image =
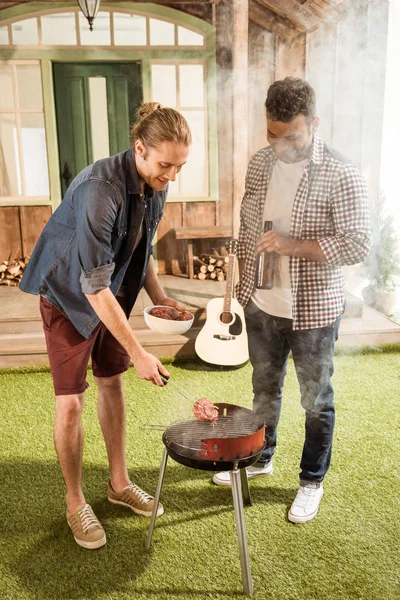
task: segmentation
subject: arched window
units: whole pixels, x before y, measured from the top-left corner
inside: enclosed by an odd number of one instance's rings
[[[140,63],[141,100],[154,100],[178,110],[186,117],[192,129],[193,143],[188,163],[170,189],[169,201],[217,200],[216,168],[215,45],[214,29],[207,23],[169,8],[158,6],[150,13],[148,5],[135,5],[135,10],[127,10],[124,3],[100,11],[95,20],[93,33],[89,31],[87,21],[77,7],[59,8],[54,11],[42,11],[43,3],[35,13],[34,3],[0,11],[0,205],[60,203],[63,191],[62,174],[63,170],[59,116],[57,112],[54,65],[60,63],[88,65]],[[86,111],[91,112],[91,107],[103,105],[102,122],[105,133],[92,135],[88,143],[87,164],[104,155],[114,153],[111,139],[107,132],[107,106],[110,96],[108,79],[88,75],[88,102],[84,103]],[[97,112],[85,117],[99,123],[100,107]]]
[[[94,30],[90,32],[87,20],[77,8],[67,10],[59,9],[50,13],[42,12],[34,16],[17,17],[0,26],[0,46],[25,47],[32,46],[47,47],[82,46],[141,47],[145,48],[165,46],[169,48],[190,47],[204,47],[204,34],[192,28],[184,27],[173,21],[125,10],[121,12],[117,9],[100,11],[96,16]]]

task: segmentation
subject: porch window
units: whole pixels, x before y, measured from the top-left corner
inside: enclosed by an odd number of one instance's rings
[[[8,27],[0,27],[0,45],[7,45],[9,37],[8,36]]]
[[[178,44],[184,46],[201,46],[204,44],[204,40],[203,36],[186,28],[178,26]]]
[[[114,33],[114,44],[121,46],[146,46],[147,40],[147,25],[145,17],[132,14],[118,13],[114,13],[113,17]]]
[[[44,200],[49,200],[49,185],[41,81],[40,66],[38,61],[0,61],[0,199],[5,200],[23,200],[35,202],[39,199]]]
[[[75,18],[75,13],[59,13],[41,16],[41,25],[42,43],[45,45],[77,45],[77,40]]]
[[[168,22],[163,21],[156,19],[150,19],[150,45],[155,46],[175,46],[175,29],[173,24]]]
[[[209,193],[208,176],[208,160],[207,151],[208,143],[205,94],[205,64],[160,64],[152,63],[152,100],[174,108],[183,114],[190,126],[193,140],[189,157],[187,163],[179,174],[175,182],[170,184],[170,195],[177,198],[184,196],[206,197]]]
[[[90,31],[87,20],[83,14],[79,11],[79,25],[80,41],[81,45],[92,46],[109,46],[111,43],[110,16],[109,12],[99,12],[96,17],[93,31]]]
[[[26,19],[12,24],[12,31],[13,43],[16,45],[37,45],[39,40],[38,31],[38,21],[35,17],[30,19]]]
[[[188,162],[170,189],[168,201],[181,202],[218,199],[217,169],[215,63],[215,33],[212,26],[188,15],[184,16],[174,9],[153,5],[137,4],[133,10],[127,8],[127,3],[119,2],[100,11],[95,20],[93,33],[89,31],[88,23],[77,6],[67,5],[44,9],[44,4],[31,10],[25,5],[21,7],[21,15],[3,18],[0,13],[0,206],[52,204],[55,209],[61,201],[64,192],[63,167],[59,159],[58,128],[54,88],[54,64],[61,60],[71,63],[140,63],[140,69],[135,93],[145,101],[155,100],[166,106],[174,107],[186,117],[192,131],[193,143]],[[87,132],[94,159],[108,155],[111,138],[105,111],[112,101],[108,84],[97,74],[88,83],[87,112],[96,125]]]

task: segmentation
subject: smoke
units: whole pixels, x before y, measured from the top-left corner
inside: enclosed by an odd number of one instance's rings
[[[385,77],[387,84],[390,74],[387,68],[387,48],[389,16],[389,6],[385,3],[375,3],[365,0],[358,0],[354,2],[343,2],[344,11],[336,21],[320,25],[318,29],[307,35],[306,77],[315,88],[317,96],[318,112],[321,117],[320,133],[326,142],[349,158],[362,172],[367,181],[371,206],[376,203],[381,187],[381,169],[384,164],[381,143],[385,137],[384,114],[387,92],[385,97]],[[362,288],[367,284],[364,271],[358,267],[347,267],[345,271],[346,289],[360,297]]]

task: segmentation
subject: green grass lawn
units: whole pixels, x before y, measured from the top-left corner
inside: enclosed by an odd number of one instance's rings
[[[96,415],[96,391],[90,371],[84,419],[86,440],[84,460],[84,491],[107,532],[107,546],[94,552],[76,546],[65,519],[64,489],[52,442],[54,404],[51,378],[48,370],[0,370],[1,393],[0,404],[0,599],[185,600],[240,598],[242,593],[238,549],[231,491],[210,484],[210,473],[184,467],[169,460],[162,495],[166,513],[157,520],[150,554],[144,548],[149,521],[108,502],[106,496],[108,474],[106,455]],[[325,482],[325,494],[316,520],[298,526],[287,522],[287,511],[297,491],[299,466],[305,423],[292,363],[288,371],[273,476],[251,481],[253,506],[244,509],[256,599],[281,600],[392,600],[400,599],[400,416],[400,347],[366,353],[340,354],[336,357],[335,385],[337,417],[332,465]],[[132,368],[125,376],[128,411],[128,459],[132,480],[154,494],[163,450],[160,431],[143,431],[141,424],[167,424],[190,413],[190,406],[171,386],[161,389],[139,380]],[[175,380],[196,395],[251,406],[251,367],[229,372],[206,372],[193,362],[166,364]]]

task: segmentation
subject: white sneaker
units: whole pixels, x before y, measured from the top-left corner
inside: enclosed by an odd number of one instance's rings
[[[314,518],[318,511],[319,505],[323,495],[323,487],[322,483],[313,483],[311,482],[304,485],[301,485],[295,499],[290,508],[288,515],[289,522],[298,523],[304,523]]]
[[[246,470],[247,478],[250,479],[256,477],[271,475],[273,474],[273,466],[271,461],[267,465],[262,467],[252,466],[247,467]],[[212,480],[216,485],[229,486],[231,485],[230,471],[225,471],[214,474]]]

